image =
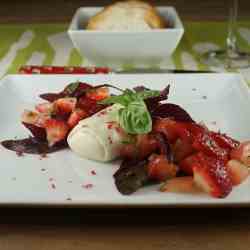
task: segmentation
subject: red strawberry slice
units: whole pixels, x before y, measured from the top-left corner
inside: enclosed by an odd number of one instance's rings
[[[176,165],[168,161],[165,155],[160,155],[154,154],[150,156],[148,166],[148,174],[150,178],[151,179],[159,181],[164,181],[167,179],[175,177],[178,169]]]
[[[227,168],[232,180],[233,184],[234,185],[238,185],[244,181],[245,180],[246,180],[249,175],[249,170],[247,166],[243,164],[239,161],[235,160],[231,160],[227,162]]]
[[[171,143],[175,142],[177,140],[178,136],[177,129],[176,130],[177,123],[176,121],[166,118],[162,118],[164,119],[157,119],[154,124],[153,129],[154,132],[159,133],[163,133]]]
[[[246,141],[246,142],[241,143],[238,147],[232,150],[230,154],[231,159],[234,159],[239,161],[248,166],[250,166],[250,141]]]
[[[193,175],[193,167],[197,164],[199,164],[199,159],[197,157],[197,153],[192,155],[191,155],[182,160],[179,164],[180,170],[182,170],[185,174],[189,175]]]
[[[51,103],[42,103],[35,106],[36,111],[38,111],[40,113],[50,114],[52,113],[54,109],[54,105]]]
[[[225,197],[231,192],[232,188],[232,180],[228,172],[227,168],[222,160],[207,156],[206,155],[202,153],[198,153],[196,158],[200,161],[196,163],[195,163],[193,167],[194,176],[194,180],[197,186],[199,186],[202,190],[206,192],[212,196],[218,198],[223,198]]]
[[[36,124],[36,122],[37,122],[39,118],[39,114],[36,112],[28,110],[24,110],[21,116],[21,121],[25,123],[32,124]]]
[[[239,142],[224,134],[223,134],[216,132],[210,132],[211,137],[214,139],[219,146],[225,149],[230,150],[237,148],[239,146]]]
[[[161,186],[160,191],[164,192],[183,193],[197,193],[201,191],[196,185],[193,179],[193,177],[187,176],[183,177],[179,177],[173,178],[168,180]]]
[[[75,109],[77,101],[77,99],[75,98],[69,97],[65,97],[67,98],[61,98],[57,100],[54,102],[55,108],[56,113],[62,114],[66,114],[70,113]]]
[[[67,123],[71,129],[72,128],[75,127],[78,123],[79,121],[87,117],[88,116],[86,112],[83,110],[78,108],[74,110],[70,115],[68,119]]]
[[[25,110],[22,115],[21,118],[21,120],[23,123],[30,124],[40,127],[44,127],[45,122],[49,119],[49,115],[35,112],[33,111]]]
[[[98,89],[91,90],[88,92],[87,92],[86,96],[91,99],[94,100],[99,101],[103,100],[109,96],[109,89],[106,87],[102,87],[100,88],[96,88]]]
[[[87,112],[89,116],[94,114],[106,107],[107,106],[97,104],[97,101],[89,98],[85,96],[81,96],[83,97],[80,97],[77,103],[77,107]]]
[[[178,139],[174,145],[173,147],[174,161],[178,163],[188,156],[192,154],[194,151],[194,150],[191,144],[187,142],[180,139]]]
[[[50,146],[52,146],[56,143],[65,139],[69,130],[69,128],[65,121],[53,119],[48,119],[45,123],[45,127],[47,136],[47,140]]]
[[[198,133],[198,134],[194,136],[193,144],[192,145],[194,149],[210,156],[213,157],[220,159],[226,162],[227,161],[229,156],[228,151],[223,148],[220,147],[217,143],[211,136],[208,131],[203,131],[205,132]]]

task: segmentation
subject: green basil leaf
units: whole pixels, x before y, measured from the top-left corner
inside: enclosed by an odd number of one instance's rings
[[[150,115],[144,102],[142,100],[140,101],[135,101],[130,103],[127,107],[128,108],[124,108],[119,111],[119,122],[121,126],[127,133],[134,134],[142,134],[149,133],[152,129],[152,120]]]

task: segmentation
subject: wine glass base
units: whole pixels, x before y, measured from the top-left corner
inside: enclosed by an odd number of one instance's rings
[[[204,53],[201,57],[203,63],[211,67],[216,68],[228,70],[233,70],[242,68],[246,68],[250,67],[250,53],[238,51],[231,51],[229,52],[225,50],[218,50],[214,51],[210,51],[206,53]]]

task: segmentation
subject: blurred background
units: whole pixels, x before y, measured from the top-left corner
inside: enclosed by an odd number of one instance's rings
[[[80,6],[100,6],[115,2],[107,0],[20,0],[0,0],[0,23],[19,23],[42,22],[68,22],[71,18],[75,10]],[[183,20],[225,20],[228,14],[228,11],[230,0],[159,0],[155,1],[148,1],[156,5],[172,5],[176,7]],[[250,17],[250,0],[239,0],[239,13],[240,19],[246,19]]]

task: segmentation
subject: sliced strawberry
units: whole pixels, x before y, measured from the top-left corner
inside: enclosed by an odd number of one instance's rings
[[[225,197],[231,192],[232,188],[232,180],[228,172],[227,168],[222,160],[207,156],[206,155],[202,153],[198,153],[197,158],[200,162],[195,163],[193,167],[194,176],[194,180],[197,186],[201,187],[201,189],[209,194],[214,197],[219,198],[223,198]]]
[[[144,159],[151,154],[157,149],[158,145],[156,138],[155,139],[154,135],[148,134],[142,134],[137,136],[136,145],[138,152],[139,155],[137,156],[141,159]]]
[[[47,140],[50,146],[54,145],[56,143],[65,139],[69,130],[69,128],[66,122],[60,120],[52,119],[48,119],[45,123],[45,127],[47,136]]]
[[[32,111],[26,110],[25,110],[22,115],[21,117],[21,121],[24,123],[28,124],[32,124],[39,127],[44,127],[45,122],[49,119],[49,115]]]
[[[78,108],[74,110],[70,115],[68,119],[67,123],[71,129],[72,128],[75,127],[78,123],[79,121],[87,117],[88,116],[86,112],[83,110]]]
[[[211,136],[208,131],[203,131],[205,132],[198,133],[198,134],[194,136],[193,145],[192,143],[193,148],[197,150],[212,157],[218,158],[226,162],[227,161],[229,156],[228,151],[223,148],[220,147],[217,143]]]
[[[170,178],[171,178],[175,177],[178,170],[177,166],[174,164],[169,162],[166,157],[167,156],[163,155],[152,154],[149,159],[148,168],[148,174],[151,180],[164,181]]]
[[[24,110],[24,111],[21,116],[21,121],[25,123],[32,124],[36,124],[36,122],[37,122],[39,118],[39,114],[36,112],[28,110]]]
[[[97,104],[97,101],[89,98],[85,96],[81,96],[83,97],[80,97],[77,103],[77,107],[87,112],[89,116],[94,114],[106,107],[107,106]]]
[[[246,180],[249,175],[249,170],[247,166],[243,164],[239,161],[235,160],[231,160],[227,162],[227,168],[232,180],[233,184],[234,185],[238,185],[244,181],[245,180]]]
[[[171,143],[175,142],[177,140],[178,136],[177,129],[176,131],[177,122],[173,120],[166,118],[162,118],[164,119],[157,119],[154,124],[153,129],[154,132],[159,133],[163,133],[168,139]]]
[[[250,166],[250,141],[246,141],[246,142],[241,143],[238,147],[232,150],[230,154],[231,159],[234,159],[239,161],[248,166]]]
[[[223,134],[216,132],[210,132],[211,137],[214,139],[219,146],[225,149],[231,150],[237,148],[239,146],[239,142],[224,134]]]
[[[197,157],[197,153],[192,155],[191,155],[182,160],[179,164],[180,170],[182,170],[185,174],[189,175],[193,175],[193,168],[198,162],[199,164],[199,159]]]
[[[109,95],[109,89],[106,87],[102,87],[100,88],[96,88],[98,89],[91,90],[88,92],[87,92],[86,96],[91,99],[98,101],[100,101],[108,97]]]
[[[70,113],[75,109],[77,101],[77,99],[73,97],[67,97],[65,98],[61,98],[57,100],[54,102],[55,108],[56,113],[62,114],[66,114]]]
[[[191,144],[186,141],[184,141],[180,139],[178,139],[174,145],[173,147],[174,161],[178,163],[188,156],[192,154],[194,151],[194,150]]]
[[[165,192],[184,193],[196,193],[200,192],[200,190],[196,185],[193,179],[193,177],[187,176],[183,177],[179,177],[173,178],[168,180],[161,186],[160,191]]]
[[[51,114],[53,112],[54,108],[54,107],[53,103],[52,103],[46,102],[48,103],[42,103],[35,106],[36,111],[38,111],[40,113]]]

